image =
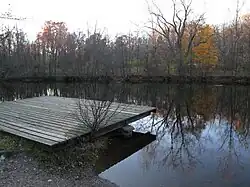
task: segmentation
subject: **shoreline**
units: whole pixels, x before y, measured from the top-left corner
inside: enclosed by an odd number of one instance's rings
[[[130,83],[134,84],[139,83],[165,83],[190,84],[194,83],[211,84],[235,84],[250,85],[250,76],[194,76],[131,76],[123,77],[101,76],[93,76],[95,77],[87,76],[65,76],[67,77],[62,76],[54,77],[56,76],[52,76],[50,77],[18,77],[4,78],[0,79],[0,81],[8,83],[9,82],[28,82],[32,83],[47,82],[66,82],[64,83],[73,82],[93,82],[108,83],[113,82],[126,83]]]

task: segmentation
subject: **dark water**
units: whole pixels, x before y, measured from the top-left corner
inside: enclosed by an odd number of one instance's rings
[[[116,98],[116,100],[122,102],[153,106],[157,106],[158,110],[157,114],[141,120],[133,124],[138,132],[149,132],[156,135],[156,140],[145,147],[136,152],[113,166],[109,166],[107,170],[103,171],[100,176],[109,180],[121,186],[130,187],[136,186],[149,187],[154,186],[158,187],[162,186],[179,187],[214,186],[218,187],[225,186],[239,187],[250,186],[250,150],[249,146],[250,140],[249,136],[250,98],[250,87],[241,86],[183,85],[151,84],[130,85],[126,84],[113,84],[109,85],[97,84],[24,84],[17,83],[15,84],[1,85],[1,100],[10,100],[45,95],[54,95],[68,97],[102,98],[103,95]]]

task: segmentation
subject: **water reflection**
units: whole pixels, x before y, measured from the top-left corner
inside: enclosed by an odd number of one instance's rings
[[[248,157],[249,153],[249,126],[248,121],[249,117],[248,102],[248,89],[239,87],[215,87],[198,89],[194,87],[184,88],[179,85],[175,91],[175,95],[170,99],[166,108],[161,109],[158,115],[141,121],[134,124],[137,131],[148,131],[157,135],[157,140],[131,157],[100,175],[122,186],[210,186],[247,186],[250,181],[247,175],[250,170]],[[137,175],[139,178],[132,180],[133,176],[126,177],[129,182],[123,180],[117,175],[122,175],[120,171],[127,174],[126,168],[129,164],[131,168],[138,171],[132,175]],[[165,177],[161,176],[163,173]],[[136,164],[134,160],[137,160]]]
[[[190,181],[190,186],[208,186],[212,184],[215,186],[222,186],[226,185],[235,186],[240,184],[240,186],[247,186],[249,181],[247,175],[250,169],[249,166],[249,137],[239,135],[231,123],[230,125],[227,120],[221,120],[217,118],[212,121],[207,121],[203,129],[199,128],[185,129],[185,125],[179,126],[177,125],[163,126],[161,132],[157,126],[153,132],[160,132],[157,141],[149,145],[144,149],[134,155],[136,157],[141,161],[139,168],[140,168],[147,173],[156,168],[160,171],[164,173],[166,168],[170,174],[166,174],[166,179],[162,182],[165,184],[172,180],[171,175],[173,175],[181,180],[177,181],[172,181],[172,184],[177,186]],[[152,175],[154,176],[150,180],[155,181],[155,184],[159,184],[156,175],[159,173],[155,171]],[[109,171],[104,172],[103,176],[107,176]],[[134,125],[138,127],[138,123]],[[207,180],[211,181],[207,184]]]
[[[156,140],[141,150],[102,173],[101,176],[110,180],[122,186],[199,186],[249,186],[250,161],[249,160],[250,151],[249,146],[250,141],[249,134],[249,125],[250,109],[249,105],[250,97],[250,87],[240,86],[185,85],[149,84],[116,84],[112,83],[108,85],[100,84],[89,84],[79,83],[65,84],[61,83],[45,84],[26,84],[14,83],[16,84],[1,85],[0,92],[2,101],[45,95],[54,95],[66,97],[78,97],[93,98],[97,99],[104,94],[114,97],[120,102],[144,105],[157,106],[158,110],[157,114],[144,119],[133,124],[138,132],[149,132],[157,135]]]

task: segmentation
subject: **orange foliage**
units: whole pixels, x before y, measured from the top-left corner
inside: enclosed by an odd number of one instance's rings
[[[201,63],[205,65],[213,66],[217,64],[218,62],[218,51],[215,45],[214,40],[214,30],[211,26],[207,25],[206,25],[200,29],[196,36],[195,41],[199,44],[197,46],[193,47],[192,52],[193,50],[194,57],[194,61],[197,62]]]
[[[45,43],[47,47],[54,47],[55,49],[55,45],[57,46],[61,46],[64,44],[67,34],[67,29],[68,31],[66,24],[63,22],[46,21],[42,29],[42,32],[38,33],[37,37],[37,41],[43,43],[44,45]]]
[[[217,102],[216,99],[215,90],[213,89],[200,89],[202,90],[197,90],[197,91],[193,97],[191,101],[192,101],[192,110],[198,114],[203,116],[205,120],[210,120],[210,119],[213,115],[214,110],[215,112],[216,102]]]

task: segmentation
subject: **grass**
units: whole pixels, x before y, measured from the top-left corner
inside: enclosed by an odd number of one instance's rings
[[[96,140],[92,142],[84,143],[79,143],[73,146],[64,147],[55,150],[34,142],[15,136],[2,132],[0,132],[0,150],[2,149],[13,153],[11,156],[15,154],[19,154],[21,152],[27,156],[31,158],[37,162],[39,166],[52,172],[56,171],[61,174],[66,174],[70,172],[84,172],[88,168],[93,168],[94,165],[100,154],[105,148],[108,142],[108,138],[101,138]]]
[[[40,152],[43,147],[37,143],[33,141],[26,139],[0,131],[0,149],[2,149],[11,152],[11,151],[16,152],[23,152],[38,151]]]
[[[16,136],[13,136],[11,135],[0,131],[0,149],[2,149],[8,151],[14,151],[18,150],[20,151],[26,149],[27,149],[32,146],[30,143],[23,139]]]
[[[0,131],[0,149],[8,150],[17,148],[18,147],[18,143],[17,142],[13,137],[9,136],[6,134]]]

